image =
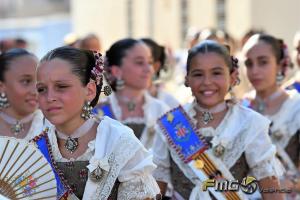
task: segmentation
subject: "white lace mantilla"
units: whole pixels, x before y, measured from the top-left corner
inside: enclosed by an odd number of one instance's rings
[[[104,117],[101,121],[97,129],[97,136],[95,140],[90,142],[86,153],[78,159],[73,160],[83,160],[88,157],[90,162],[89,169],[90,169],[96,166],[92,166],[98,163],[101,169],[101,179],[99,182],[95,182],[89,178],[88,179],[84,193],[83,199],[89,200],[94,199],[96,200],[108,198],[117,179],[121,182],[118,191],[118,199],[137,199],[154,198],[159,193],[159,189],[154,179],[151,174],[155,167],[152,161],[152,157],[136,138],[133,133],[129,128],[114,120],[108,117]],[[55,161],[71,161],[62,157],[58,148],[54,131],[52,127],[49,132],[50,143],[52,144],[52,149]]]
[[[215,146],[221,144],[225,147],[225,151],[223,155],[220,159],[229,170],[233,166],[243,153],[245,153],[246,159],[253,175],[259,180],[266,177],[282,175],[282,169],[275,158],[276,148],[272,144],[268,135],[269,120],[248,108],[245,108],[238,104],[231,105],[223,120],[216,129],[212,128],[203,128],[199,129],[200,133],[205,136],[212,136],[212,145]],[[195,185],[199,185],[200,180],[188,166],[180,160],[176,152],[172,147],[164,145],[163,144],[168,142],[158,127],[159,138],[155,140],[154,149],[154,161],[158,166],[154,173],[155,179],[165,180],[165,182],[169,182],[169,176],[163,175],[170,166],[170,159],[167,152],[170,151],[171,157],[182,171]],[[195,126],[197,122],[195,118],[196,112],[192,104],[187,104],[184,108],[186,112],[190,117]]]
[[[156,120],[166,112],[169,110],[169,107],[165,104],[149,95],[147,91],[144,94],[145,102],[143,106],[143,109],[144,117],[133,117],[122,120],[122,110],[114,93],[111,94],[105,101],[109,102],[112,110],[116,119],[124,124],[128,123],[145,124],[145,127],[141,135],[140,140],[144,146],[148,149],[150,149],[153,145],[154,135],[155,137],[154,127],[156,123]]]
[[[289,141],[300,128],[300,94],[295,90],[289,90],[291,91],[287,91],[288,95],[288,97],[282,105],[278,112],[273,115],[269,115],[265,116],[267,117],[273,122],[271,127],[272,135],[272,139],[275,144],[280,146],[281,148],[285,148],[289,142]]]

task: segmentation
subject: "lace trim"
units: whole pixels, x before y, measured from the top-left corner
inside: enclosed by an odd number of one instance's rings
[[[96,194],[93,199],[97,200],[100,199],[106,199],[108,198],[120,171],[131,157],[135,154],[139,147],[140,146],[135,144],[137,143],[132,142],[133,140],[126,134],[125,134],[120,137],[119,142],[120,145],[115,150],[109,157],[108,160],[109,164],[111,167],[109,172],[105,172],[101,181],[97,187],[96,192]]]
[[[287,91],[287,92],[289,96],[287,100],[283,103],[280,109],[276,114],[270,116],[266,116],[273,122],[271,129],[272,133],[272,139],[275,144],[281,146],[279,147],[285,148],[291,138],[300,128],[300,118],[299,114],[300,110],[300,95],[295,91]]]
[[[278,164],[279,160],[276,164],[276,161],[274,157],[273,159],[271,159],[265,160],[256,165],[257,166],[252,167],[251,171],[254,177],[256,177],[257,180],[260,180],[264,178],[274,176],[278,177],[282,176],[283,172],[282,166],[279,162]]]
[[[130,117],[132,118],[128,118],[122,121],[123,124],[132,123],[140,124],[144,124],[145,123],[145,119],[144,118],[134,117]]]
[[[170,168],[168,167],[163,167],[160,165],[158,165],[156,169],[152,172],[154,178],[158,181],[160,181],[166,183],[171,183],[172,181],[171,182],[170,172]],[[156,163],[155,160],[154,163]]]
[[[119,189],[118,195],[118,199],[127,200],[142,200],[148,198],[155,198],[158,193],[159,193],[159,189],[153,177],[149,176],[143,176],[134,180],[126,182],[120,184]]]

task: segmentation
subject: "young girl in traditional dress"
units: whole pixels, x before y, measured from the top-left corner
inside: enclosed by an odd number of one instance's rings
[[[232,58],[227,48],[221,44],[207,40],[195,46],[189,52],[187,62],[186,85],[190,87],[195,98],[193,103],[171,110],[158,120],[157,137],[154,144],[154,161],[157,165],[154,175],[160,186],[162,194],[164,194],[167,183],[172,182],[178,199],[204,200],[215,199],[245,199],[241,191],[223,193],[215,191],[211,182],[217,180],[221,181],[225,179],[242,181],[242,186],[256,179],[260,188],[279,188],[277,176],[282,172],[277,166],[275,158],[276,148],[272,144],[268,135],[270,121],[263,116],[230,100],[226,101],[225,97],[228,92],[238,81],[237,60]],[[264,199],[283,199],[279,193],[263,193]],[[246,177],[250,171],[254,177]]]
[[[0,54],[0,126],[0,135],[21,138],[27,140],[31,139],[42,130],[43,124],[43,116],[40,110],[37,109],[38,107],[36,87],[36,75],[37,59],[34,55],[23,49],[12,49]]]
[[[52,163],[56,163],[57,167],[62,173],[67,183],[72,189],[77,198],[89,200],[94,199],[146,199],[154,198],[160,192],[157,185],[151,174],[155,166],[152,161],[152,157],[134,135],[131,129],[108,117],[104,117],[97,120],[91,117],[91,113],[92,107],[96,105],[102,88],[103,72],[103,62],[100,54],[94,53],[90,51],[75,49],[70,47],[61,47],[51,51],[43,57],[39,65],[37,76],[37,82],[38,98],[40,106],[45,116],[53,125],[48,131],[35,139],[36,143],[39,144],[43,141],[48,145],[48,149],[45,150],[46,154],[53,154],[50,157]],[[49,139],[42,140],[45,136]],[[45,148],[40,145],[40,149]]]
[[[284,71],[288,64],[289,58],[285,53],[285,45],[271,35],[255,35],[250,38],[244,46],[244,50],[246,58],[245,64],[247,68],[247,74],[248,78],[255,90],[255,96],[248,97],[250,107],[264,115],[271,120],[271,138],[274,144],[277,146],[278,156],[285,166],[287,171],[286,178],[289,183],[283,184],[283,187],[290,187],[296,191],[300,192],[300,185],[299,181],[300,173],[300,119],[299,115],[300,109],[300,96],[296,90],[285,90],[281,88],[281,81],[284,76]]]
[[[165,47],[161,46],[153,40],[149,38],[144,38],[142,39],[141,39],[151,50],[152,57],[153,61],[154,75],[153,75],[151,84],[148,90],[151,95],[156,98],[162,101],[166,104],[171,108],[178,107],[179,103],[171,94],[166,91],[165,90],[165,81],[167,80],[163,80],[162,75],[163,72],[168,70],[166,64],[167,60],[167,56],[166,52]]]
[[[106,53],[106,63],[108,70],[108,78],[114,92],[108,98],[101,101],[99,105],[94,109],[94,113],[99,116],[105,115],[115,119],[125,124],[134,130],[136,137],[139,138],[143,145],[148,149],[152,148],[154,136],[154,128],[157,118],[159,117],[168,110],[168,106],[162,102],[152,97],[147,91],[150,85],[153,74],[153,66],[151,50],[141,41],[128,38],[115,42]]]

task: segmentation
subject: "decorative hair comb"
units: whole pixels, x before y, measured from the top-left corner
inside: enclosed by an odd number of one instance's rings
[[[101,53],[97,52],[98,51],[93,51],[93,52],[95,59],[95,65],[92,70],[91,72],[92,74],[95,79],[97,85],[101,84],[103,76],[104,66],[103,58],[102,57]]]

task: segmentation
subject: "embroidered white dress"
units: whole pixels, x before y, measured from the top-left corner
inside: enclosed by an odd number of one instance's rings
[[[96,139],[89,142],[87,151],[75,160],[73,159],[70,160],[63,158],[59,150],[55,133],[54,126],[50,127],[49,132],[49,140],[51,144],[55,162],[85,161],[89,161],[87,168],[93,171],[95,168],[100,167],[102,171],[100,182],[95,182],[88,178],[84,191],[83,200],[104,200],[108,198],[117,179],[120,183],[118,190],[118,199],[126,200],[133,199],[138,200],[148,198],[154,198],[159,192],[159,188],[151,174],[156,167],[152,160],[152,156],[143,146],[134,135],[131,129],[108,117],[103,117],[98,126]]]
[[[223,145],[225,148],[225,152],[217,161],[221,161],[228,170],[233,166],[243,153],[245,153],[246,160],[253,176],[259,180],[266,177],[274,176],[278,176],[282,174],[282,169],[278,166],[278,162],[275,158],[276,148],[272,143],[268,134],[270,121],[268,119],[253,111],[238,104],[229,105],[229,109],[221,123],[220,123],[216,129],[211,127],[199,129],[201,135],[208,137],[213,137],[211,141],[213,147],[219,144]],[[157,127],[158,136],[155,140],[153,149],[154,153],[154,163],[157,164],[157,168],[154,172],[154,176],[156,180],[168,183],[171,182],[170,171],[170,158],[174,161],[183,173],[195,186],[190,196],[190,200],[210,199],[208,192],[202,191],[201,182],[189,166],[183,162],[177,155],[176,151],[169,146],[166,138],[163,134],[161,129]],[[196,114],[193,103],[184,106],[184,109],[195,125],[197,122],[195,118]],[[206,152],[213,154],[211,148]]]
[[[124,120],[122,120],[122,110],[119,104],[115,94],[113,93],[109,96],[101,101],[100,103],[103,102],[109,102],[110,105],[115,118],[124,124],[131,123],[141,124],[145,124],[145,128],[144,128],[140,137],[140,140],[142,144],[147,148],[145,149],[150,149],[153,145],[154,138],[155,134],[154,128],[156,123],[156,120],[169,110],[169,108],[166,104],[161,101],[154,98],[147,92],[144,93],[145,102],[143,106],[144,116],[145,117],[139,118],[128,118]]]

